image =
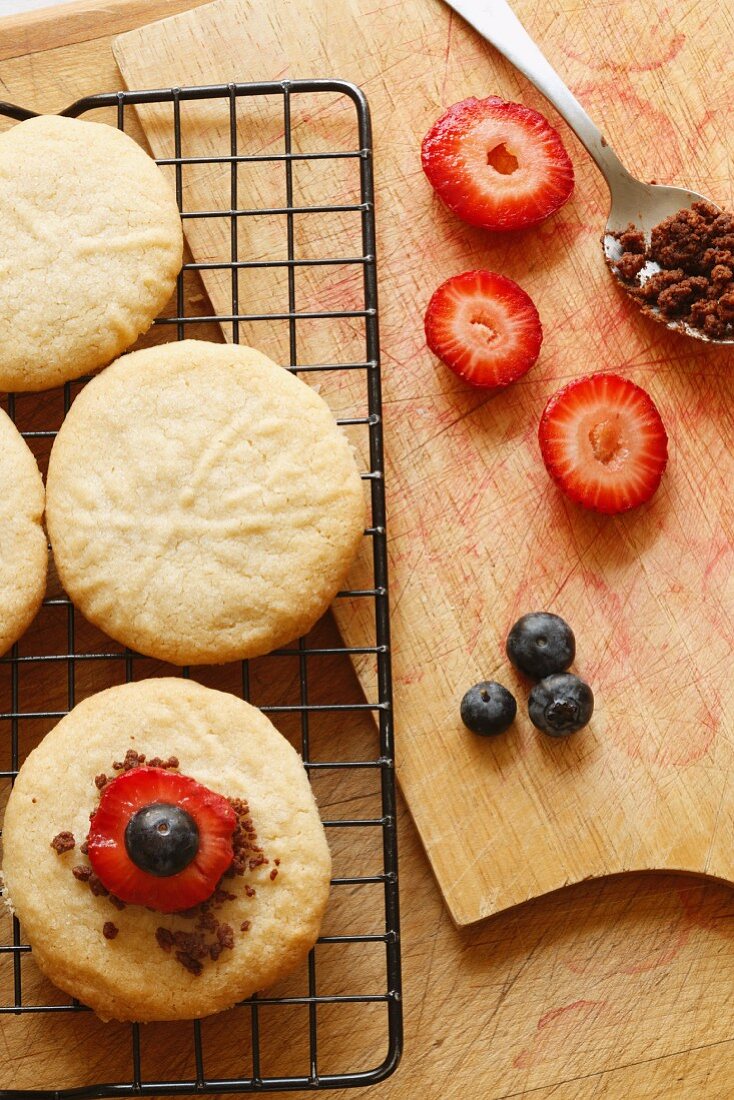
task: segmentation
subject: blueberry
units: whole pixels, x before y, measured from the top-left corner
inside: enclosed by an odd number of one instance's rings
[[[570,666],[575,657],[575,637],[569,625],[559,616],[545,612],[534,612],[522,616],[511,629],[506,642],[507,655],[513,665],[526,674],[536,679],[541,679],[554,673],[561,673]]]
[[[460,710],[461,718],[465,726],[473,732],[485,736],[492,736],[503,733],[514,721],[517,709],[515,698],[505,687],[494,681],[479,682],[468,690],[462,698]]]
[[[575,675],[568,673],[559,673],[548,676],[535,685],[530,692],[528,707],[530,719],[537,728],[553,737],[565,737],[584,727],[591,719],[594,708],[594,699],[592,691],[588,684]]]
[[[125,830],[125,847],[132,862],[142,870],[158,877],[169,877],[185,869],[196,856],[199,846],[199,830],[192,816],[178,806],[162,803],[154,803],[143,807],[131,816]]]

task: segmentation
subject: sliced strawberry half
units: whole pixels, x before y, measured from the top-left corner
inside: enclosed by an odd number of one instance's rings
[[[103,788],[98,808],[92,816],[87,840],[89,860],[95,873],[108,890],[126,903],[143,905],[165,913],[191,908],[211,895],[233,859],[232,836],[236,823],[236,814],[227,799],[186,776],[156,767],[140,766],[123,773]],[[189,845],[183,857],[187,864],[178,873],[171,873],[166,851],[155,847],[159,840],[158,834],[164,834],[162,841],[180,844]],[[152,873],[139,865],[151,866],[151,859],[159,868],[158,873]],[[146,837],[145,828],[155,830]]]
[[[478,387],[500,388],[508,385],[527,372],[537,360],[542,341],[542,328],[537,309],[529,296],[519,285],[505,276],[482,270],[465,272],[447,279],[433,294],[424,320],[427,343],[431,351],[464,380]]]
[[[540,113],[523,105],[492,96],[481,100],[471,97],[453,105],[434,123],[422,142],[422,165],[429,180],[445,204],[460,217],[471,224],[497,231],[514,230],[537,224],[559,209],[569,199],[574,183],[573,166],[558,133]]]
[[[540,422],[539,437],[542,456],[548,472],[567,496],[586,507],[607,514],[624,512],[649,500],[658,487],[667,463],[667,435],[658,410],[649,395],[636,384],[613,373],[599,373],[573,381],[558,392],[548,401]]]

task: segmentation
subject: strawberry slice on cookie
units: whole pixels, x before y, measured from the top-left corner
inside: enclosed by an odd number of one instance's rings
[[[191,908],[211,896],[233,859],[232,837],[236,824],[236,815],[228,800],[189,777],[156,767],[140,766],[127,771],[113,779],[103,788],[99,804],[92,815],[87,843],[89,860],[102,885],[123,902],[147,906],[160,912],[171,913]]]
[[[425,317],[425,329],[427,344],[431,351],[464,380],[475,386],[496,389],[505,387],[525,374],[536,361],[542,344],[542,329],[539,314],[532,300],[520,286],[507,277],[484,270],[464,272],[448,279],[433,293]]]
[[[607,514],[622,513],[649,500],[658,487],[667,463],[667,435],[660,415],[650,396],[636,384],[613,373],[599,373],[575,380],[550,397],[542,416],[539,429],[539,439],[543,459],[550,476],[570,499],[588,508]]]
[[[471,97],[449,107],[430,129],[422,142],[422,164],[427,177],[442,200],[451,210],[468,223],[495,231],[517,230],[537,224],[559,209],[569,199],[574,183],[573,166],[559,135],[542,114],[528,107],[492,96],[481,100]]]

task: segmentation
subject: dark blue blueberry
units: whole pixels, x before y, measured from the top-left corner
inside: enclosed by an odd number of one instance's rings
[[[125,847],[130,858],[141,870],[158,877],[169,877],[185,869],[196,856],[199,846],[199,832],[195,820],[181,807],[163,803],[154,803],[139,809],[130,819],[125,830]]]
[[[541,679],[554,673],[559,673],[570,667],[575,655],[575,637],[569,625],[559,616],[545,612],[534,612],[522,616],[511,629],[506,642],[507,655],[514,666],[534,679]]]
[[[514,721],[517,709],[515,698],[505,687],[494,681],[479,682],[468,690],[462,698],[460,712],[463,723],[472,732],[485,736],[492,736],[503,733]]]
[[[533,687],[530,693],[528,707],[530,719],[538,729],[553,737],[565,737],[584,727],[591,719],[594,708],[594,696],[588,684],[575,675],[568,673],[559,673],[548,676]]]

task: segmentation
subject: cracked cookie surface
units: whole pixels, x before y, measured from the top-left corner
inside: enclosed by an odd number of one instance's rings
[[[183,236],[174,194],[154,161],[129,136],[106,124],[50,115],[22,121],[0,136],[0,221],[4,229],[0,241],[0,389],[12,391],[41,391],[91,372],[111,361],[147,330],[172,293],[182,262]]]
[[[342,585],[364,530],[365,500],[352,449],[323,399],[309,386],[253,348],[185,340],[132,353],[114,363],[86,386],[71,408],[53,446],[47,481],[47,523],[58,573],[66,591],[85,616],[118,641],[145,654],[181,665],[225,662],[264,654],[306,633],[327,608]]]

